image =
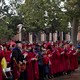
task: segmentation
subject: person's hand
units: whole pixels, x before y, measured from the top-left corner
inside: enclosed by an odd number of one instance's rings
[[[37,58],[33,58],[30,60],[37,60]]]
[[[23,63],[26,64],[28,62],[24,60],[23,59]]]
[[[31,60],[34,60],[34,58],[31,58]]]
[[[49,57],[53,56],[49,54],[48,57]]]
[[[25,59],[28,55],[29,54],[23,54],[24,56]]]
[[[13,57],[13,60],[16,61],[15,57]]]
[[[64,52],[61,52],[61,54],[64,54]]]
[[[22,64],[21,60],[20,62],[19,60],[19,64]]]
[[[72,55],[76,55],[77,53],[76,52]]]
[[[35,58],[35,62],[36,61],[39,59]]]

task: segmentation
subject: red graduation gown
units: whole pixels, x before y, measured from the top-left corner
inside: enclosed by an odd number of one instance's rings
[[[65,64],[64,67],[65,65],[64,70],[65,72],[69,71],[70,66],[69,53],[70,50],[67,48],[65,50],[64,56],[65,60]]]
[[[76,50],[72,49],[74,50],[71,49],[70,58],[70,70],[74,70],[78,68],[78,62],[77,57]]]
[[[69,54],[70,63],[70,70],[74,70],[74,61],[73,63],[74,59],[74,54],[73,56],[74,52],[71,48],[70,50],[70,56]]]
[[[3,80],[2,75],[3,77],[2,73],[2,70],[1,61],[4,56],[4,52],[2,51],[0,51],[0,80]]]
[[[38,80],[39,78],[39,74],[38,70],[39,72],[38,67],[38,62],[36,60],[32,60],[30,59],[35,58],[35,53],[29,52],[27,58],[26,56],[27,63],[26,67],[27,65],[26,69],[27,77],[28,80]]]
[[[65,65],[64,53],[64,49],[60,47],[58,48],[60,55],[60,72],[63,72],[64,70],[64,66],[65,68],[64,63]]]
[[[52,61],[53,67],[53,73],[55,74],[59,72],[59,65],[60,55],[58,49],[54,48],[52,58],[53,56],[53,63]]]
[[[47,54],[44,54],[43,57],[43,61],[44,65],[49,63],[49,58]]]
[[[11,51],[8,50],[4,52],[6,61],[9,62],[10,62],[11,58],[10,60]]]

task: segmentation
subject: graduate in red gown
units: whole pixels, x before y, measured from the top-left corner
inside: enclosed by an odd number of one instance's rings
[[[65,64],[64,67],[65,65],[64,69],[65,67],[64,71],[67,75],[68,70],[69,72],[70,65],[69,52],[70,52],[69,45],[70,44],[66,43],[65,42],[64,49],[65,53],[64,51]]]
[[[1,61],[4,56],[4,51],[2,50],[2,46],[0,44],[0,80],[3,80],[2,76],[3,76],[2,72],[3,74],[1,63]]]
[[[11,57],[10,59],[11,51],[9,48],[10,47],[5,46],[7,47],[4,47],[4,52],[5,58],[8,64],[9,62],[10,64]]]
[[[52,67],[53,63],[52,65],[53,59],[52,55],[53,53],[52,47],[51,43],[48,43],[46,47],[47,49],[47,53],[46,51],[48,58],[49,56],[49,61],[50,71],[50,75],[53,75],[53,65]],[[49,76],[52,77],[54,76]]]
[[[69,68],[70,71],[74,70],[74,55],[73,55],[75,52],[73,48],[73,45],[71,44],[70,43],[69,50],[70,48],[69,53],[70,65],[70,70]]]
[[[70,44],[70,57],[69,55],[70,59],[70,71],[73,71],[78,68],[78,63],[76,51],[75,46],[74,48],[73,44]],[[75,66],[76,66],[76,67],[75,68]]]
[[[64,72],[64,66],[65,62],[64,55],[64,48],[62,44],[63,43],[60,43],[58,49],[58,50],[60,54],[60,73]]]
[[[27,76],[27,80],[38,80],[39,79],[39,75],[38,64],[37,60],[36,55],[33,48],[31,46],[28,53],[28,55],[26,57],[27,64],[26,67],[27,65],[26,70]]]
[[[53,64],[52,62],[53,66],[53,73],[55,74],[59,73],[59,71],[60,65],[59,67],[60,63],[59,65],[60,55],[58,49],[58,45],[55,43],[54,42],[53,49],[53,56],[52,54],[53,60]]]

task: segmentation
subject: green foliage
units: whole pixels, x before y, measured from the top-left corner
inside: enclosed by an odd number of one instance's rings
[[[3,38],[8,39],[10,39],[17,31],[17,25],[20,23],[22,23],[22,19],[21,16],[18,16],[18,12],[17,12],[19,7],[21,4],[20,5],[20,0],[10,0],[8,5],[7,6],[5,0],[0,0],[0,5],[1,3],[0,8],[0,39],[5,39]]]
[[[10,22],[9,21],[8,29],[13,29],[14,34],[16,34],[18,30],[17,25],[19,24],[23,24],[23,20],[22,17],[18,16],[13,16],[9,18]]]
[[[16,34],[18,30],[17,25],[19,24],[23,24],[23,21],[21,17],[17,16],[12,16],[10,17],[4,17],[4,18],[0,20],[0,30],[1,28],[0,33],[0,38],[5,38],[10,39],[12,37],[14,37],[12,36]],[[6,34],[8,35],[5,35]],[[1,35],[2,35],[2,36],[1,37]]]
[[[10,28],[9,31],[6,27],[0,26],[0,40],[5,39],[3,40],[8,39],[12,39],[10,38],[14,35],[12,34],[13,32]]]
[[[45,30],[47,26],[50,30],[50,31],[54,32],[56,30],[62,30],[60,31],[65,30],[67,30],[68,20],[67,16],[65,16],[65,13],[61,11],[61,9],[60,5],[61,1],[59,0],[60,1],[56,0],[35,0],[29,1],[31,0],[26,0],[25,4],[23,4],[20,8],[20,10],[24,16],[24,24],[26,27],[27,31],[33,31],[37,32],[41,30]]]
[[[5,21],[8,20],[4,18],[0,20],[0,39],[7,39],[7,40],[11,38],[13,35],[13,30],[12,29],[8,29],[8,25],[10,25]]]
[[[2,22],[3,20],[2,24],[0,21],[0,25],[3,26],[7,27],[8,25],[8,28],[13,30],[14,34],[15,34],[17,30],[16,26],[19,24],[23,24],[27,31],[31,31],[32,33],[32,31],[39,32],[41,30],[46,30],[46,27],[48,27],[51,32],[54,32],[56,30],[63,31],[67,31],[68,22],[72,22],[73,17],[78,17],[79,19],[80,15],[79,16],[80,12],[80,1],[78,0],[65,0],[67,1],[63,0],[25,0],[25,3],[23,4],[19,3],[20,0],[10,0],[10,4],[8,5],[5,4],[4,0],[2,0],[3,2],[4,7],[2,9],[2,6],[0,6],[0,14],[3,13],[3,15],[7,15],[5,16],[7,17],[3,18]],[[60,6],[62,1],[63,3],[64,1],[64,5],[62,6]],[[7,21],[10,24],[6,24]],[[15,10],[14,8],[15,5]],[[61,10],[63,9],[64,11]],[[10,12],[8,11],[11,10]]]
[[[71,17],[76,17],[80,18],[80,1],[78,0],[67,0],[65,3],[65,8],[67,11],[67,15],[69,15]]]
[[[26,0],[26,3],[21,6],[21,11],[24,16],[24,23],[27,28],[27,30],[29,30],[33,31],[34,29],[37,30],[35,29],[39,30],[37,29],[42,29],[44,25],[45,21],[44,20],[44,10],[42,6],[40,6],[44,3],[39,1],[42,1],[40,0],[35,0],[29,1],[31,0]],[[43,26],[42,27],[42,25],[43,25]]]
[[[5,6],[3,10],[1,10],[5,13],[6,11],[7,16],[5,20],[5,22],[9,22],[8,28],[9,27],[11,30],[12,28],[14,32],[15,31],[14,33],[16,33],[16,29],[17,29],[16,27],[19,23],[23,23],[24,27],[26,27],[27,32],[28,31],[32,31],[31,32],[33,31],[38,32],[41,30],[45,30],[47,26],[49,28],[51,32],[54,32],[56,30],[62,30],[60,31],[65,30],[67,30],[67,26],[68,20],[67,16],[65,16],[65,13],[61,11],[60,5],[61,1],[62,0],[33,0],[29,1],[31,0],[27,0],[24,2],[26,3],[22,5],[18,3],[18,0],[10,0],[10,2],[9,6],[6,6],[4,2],[4,4]],[[15,5],[15,10],[16,10],[18,15],[16,16],[10,16],[12,15],[16,15],[16,13],[14,13],[14,7]],[[12,12],[8,13],[10,9],[12,10],[10,11]],[[10,8],[11,6],[12,8],[12,9]],[[64,18],[63,16],[64,14]]]

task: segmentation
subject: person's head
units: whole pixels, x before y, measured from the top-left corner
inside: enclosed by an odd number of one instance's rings
[[[22,44],[21,41],[16,41],[16,47],[21,48],[22,48]]]
[[[34,49],[36,50],[40,50],[40,46],[37,44],[36,44]]]
[[[1,44],[0,46],[0,50],[3,50],[3,46]]]
[[[22,48],[22,44],[21,43],[17,43],[16,46],[16,47],[21,48]]]
[[[31,47],[30,52],[35,52],[34,48]]]
[[[3,47],[4,51],[7,51],[7,47],[5,46]]]
[[[64,46],[64,48],[68,48],[69,47],[69,43],[67,41]]]
[[[49,45],[47,48],[47,49],[52,50],[52,46]]]

